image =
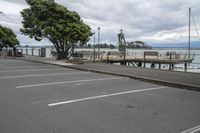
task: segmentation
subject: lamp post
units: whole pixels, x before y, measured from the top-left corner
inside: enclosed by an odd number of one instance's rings
[[[100,55],[100,27],[96,28],[98,29],[98,60],[100,57],[99,58]]]
[[[189,42],[188,49],[188,57],[190,61],[190,48],[191,50],[190,46],[190,42],[191,44],[190,39],[191,32],[190,34],[190,32],[191,28],[190,30],[191,22],[191,8],[189,8],[189,36],[188,40],[189,38],[188,44]]]
[[[95,43],[96,41],[95,36],[95,32],[93,32],[93,42],[94,40],[93,49],[94,47],[93,56],[93,62],[95,62],[95,47],[96,49]]]

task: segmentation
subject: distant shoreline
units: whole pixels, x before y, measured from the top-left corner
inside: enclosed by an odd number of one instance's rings
[[[184,47],[152,47],[152,49],[181,49],[188,50],[188,48]],[[191,50],[200,50],[200,48],[191,48]]]

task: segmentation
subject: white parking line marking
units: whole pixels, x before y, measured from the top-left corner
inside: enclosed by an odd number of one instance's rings
[[[200,131],[200,125],[197,126],[192,128],[191,128],[187,130],[180,132],[183,133],[194,133],[198,131]]]
[[[110,80],[121,79],[121,77],[116,77],[114,78],[107,78],[95,79],[81,80],[70,81],[62,82],[54,82],[48,83],[36,84],[30,85],[18,86],[15,88],[23,88],[38,87],[43,86],[56,85],[63,84],[78,83],[86,82],[99,81]]]
[[[54,103],[48,104],[49,107],[54,106],[66,104],[78,102],[82,102],[83,101],[96,99],[108,97],[127,94],[139,92],[141,92],[155,90],[167,88],[167,87],[162,86],[162,87],[149,88],[136,90],[129,91],[116,93],[102,95],[89,97],[85,98],[78,99],[66,101]]]
[[[28,65],[30,66],[11,66],[1,67],[1,69],[14,68],[24,68],[29,67],[27,68],[32,67],[48,67],[46,66],[32,66]]]
[[[41,71],[46,70],[61,70],[65,69],[68,70],[65,68],[58,68],[60,69],[54,68],[46,68],[42,69],[33,69],[19,70],[4,70],[0,71],[0,73],[9,72],[20,72],[33,71],[40,71],[43,70]]]
[[[40,74],[30,75],[26,75],[12,76],[0,77],[0,79],[6,79],[19,78],[31,77],[35,77],[48,76],[62,75],[73,75],[78,74],[91,73],[89,72],[74,72],[72,73],[60,73],[46,74]]]

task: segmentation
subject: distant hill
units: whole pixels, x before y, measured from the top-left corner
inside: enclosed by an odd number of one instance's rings
[[[151,49],[151,45],[150,47],[146,42],[140,41],[130,41],[132,42],[127,42],[126,46],[127,48],[131,48],[135,49],[136,48],[146,48]]]
[[[153,47],[162,48],[188,48],[188,42],[184,42],[186,43],[176,43],[172,44],[174,43],[162,44],[154,44],[150,45]],[[191,48],[200,48],[200,42],[191,42]]]

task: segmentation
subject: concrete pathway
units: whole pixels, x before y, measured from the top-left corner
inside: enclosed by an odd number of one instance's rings
[[[103,63],[97,63],[89,62],[82,64],[75,64],[67,63],[63,60],[57,60],[49,58],[43,58],[37,57],[27,56],[23,58],[16,58],[19,59],[36,62],[58,65],[64,67],[82,70],[90,71],[100,73],[115,75],[123,76],[132,78],[149,82],[165,85],[170,86],[187,89],[195,90],[200,91],[200,74],[196,73],[168,71],[164,70],[159,70],[144,68],[139,68],[126,66],[114,65]]]

